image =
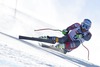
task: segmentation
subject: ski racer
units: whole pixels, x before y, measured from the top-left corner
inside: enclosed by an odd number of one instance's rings
[[[77,48],[79,45],[85,41],[89,41],[90,40],[92,35],[91,34],[89,31],[90,28],[92,23],[89,19],[84,19],[82,23],[81,24],[77,23],[75,23],[63,30],[62,29],[62,34],[64,34],[64,36],[62,37],[50,36],[46,36],[47,38],[48,39],[52,40],[56,43],[60,43],[55,46],[55,47],[63,49],[65,54],[68,52],[72,51],[72,50]]]

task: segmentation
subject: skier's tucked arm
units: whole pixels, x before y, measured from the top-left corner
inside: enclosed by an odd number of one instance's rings
[[[84,36],[83,37],[84,40],[89,41],[91,39],[92,35],[90,32],[88,33]]]
[[[69,31],[74,29],[78,27],[79,26],[81,25],[79,23],[75,23],[73,24],[66,29],[62,30],[62,34],[66,35],[67,33],[68,35]]]

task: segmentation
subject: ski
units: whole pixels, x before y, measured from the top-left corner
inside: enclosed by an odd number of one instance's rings
[[[40,46],[46,48],[54,50],[65,54],[63,49],[57,48],[53,46],[50,46],[45,44],[41,44]]]
[[[47,39],[43,39],[34,37],[23,36],[19,35],[19,39],[31,40],[36,41],[49,43],[54,44],[56,43],[52,40]]]
[[[55,42],[51,40],[47,39],[43,39],[34,37],[23,36],[19,35],[19,39],[30,40],[42,42],[48,43],[55,44]],[[40,46],[42,47],[51,49],[65,54],[65,51],[63,49],[57,48],[53,46],[49,46],[45,44],[41,44]]]

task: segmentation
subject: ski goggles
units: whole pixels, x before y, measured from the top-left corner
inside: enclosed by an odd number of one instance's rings
[[[90,26],[88,24],[84,23],[83,25],[82,23],[82,28],[86,30],[89,30]]]

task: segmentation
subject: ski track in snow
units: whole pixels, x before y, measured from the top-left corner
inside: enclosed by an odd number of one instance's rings
[[[7,46],[8,45],[0,44],[0,66],[3,62],[3,64],[6,64],[4,60],[4,58],[6,58],[10,59],[10,62],[12,63],[8,64],[12,67],[18,67],[21,65],[21,66],[22,67],[32,67],[32,66],[36,67],[40,66],[43,67],[41,66],[46,67],[44,66],[49,67],[53,67],[54,65],[47,64],[44,60],[44,63],[42,59],[42,61],[38,60],[40,58],[34,57],[36,56],[30,55],[25,53],[14,49]],[[19,65],[17,65],[15,66],[12,61],[12,60],[15,61],[19,62],[17,63],[19,64],[21,64]],[[8,62],[7,61],[7,63],[8,63]]]
[[[24,66],[21,67],[32,67],[34,65],[36,67],[40,66],[43,67],[41,66],[46,67],[44,66],[49,67],[55,67],[57,66],[49,63],[46,63],[46,62],[42,60],[43,61],[37,60],[40,59],[32,55],[30,55],[25,53],[14,49],[9,47],[6,45],[0,44],[0,56],[5,57],[12,59],[14,60],[12,61],[17,61]],[[77,59],[76,59],[73,57],[67,56],[58,52],[49,50],[47,48],[47,50],[41,47],[35,46],[35,45],[25,41],[21,40],[18,41],[20,41],[30,46],[38,49],[43,50],[52,54],[66,60],[72,63],[73,64],[77,65],[78,66],[82,66],[80,65],[87,67],[100,67],[98,66],[97,66],[91,63],[89,63],[83,60]],[[11,38],[18,40],[19,39],[18,38],[8,35],[4,33],[0,32],[2,34]]]

